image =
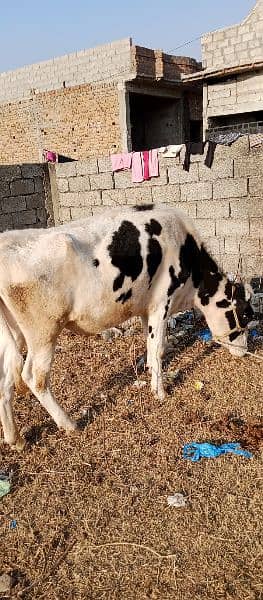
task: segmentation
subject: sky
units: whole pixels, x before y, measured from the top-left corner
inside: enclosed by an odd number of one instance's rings
[[[205,33],[240,22],[248,13],[255,4],[254,0],[195,0],[48,0],[1,0],[0,38],[0,72],[10,70],[29,64],[127,37],[132,37],[135,44],[159,49],[179,55],[192,56],[200,60],[200,41],[195,39]],[[190,40],[196,40],[191,43],[177,48]]]

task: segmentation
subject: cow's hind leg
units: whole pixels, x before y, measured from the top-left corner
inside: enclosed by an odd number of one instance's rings
[[[50,371],[53,359],[56,339],[52,341],[35,340],[26,339],[28,350],[27,356],[22,374],[22,378],[32,392],[54,420],[58,427],[70,431],[77,429],[76,423],[72,420],[54,398],[50,389]]]
[[[162,306],[154,311],[150,312],[148,322],[147,352],[147,364],[151,372],[151,388],[154,394],[155,394],[161,399],[163,399],[165,394],[164,392],[162,376],[162,359],[167,321],[167,317],[165,314],[165,308]]]
[[[14,389],[21,380],[21,373],[23,365],[23,360],[22,356],[19,352],[13,337],[10,331],[3,313],[0,310],[0,336],[1,340],[0,351],[0,418],[3,429],[5,442],[19,450],[23,449],[25,443],[18,431],[14,418],[12,404],[14,393]]]

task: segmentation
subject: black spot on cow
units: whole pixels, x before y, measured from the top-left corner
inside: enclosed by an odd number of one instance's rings
[[[98,259],[95,259],[91,262],[93,262],[93,266],[95,266],[97,268],[99,265],[100,264]]]
[[[153,278],[161,262],[162,258],[162,250],[160,245],[158,241],[154,238],[150,238],[148,244],[148,253],[146,258],[148,275],[149,275],[149,288],[150,286]]]
[[[143,260],[141,254],[141,247],[139,240],[140,232],[132,222],[124,220],[121,224],[118,230],[113,233],[111,244],[108,247],[109,254],[111,258],[111,263],[120,270],[120,274],[115,279],[113,285],[113,291],[116,291],[121,288],[124,282],[125,276],[131,277],[132,281],[136,280],[142,271],[143,267]]]
[[[176,276],[174,267],[171,265],[169,268],[169,272],[171,280],[170,287],[169,285],[168,292],[168,297],[172,295],[177,288],[181,285],[179,277]]]
[[[168,301],[165,307],[165,311],[163,319],[164,321],[167,317],[169,308],[169,303],[170,305],[169,301]]]
[[[132,289],[130,288],[127,293],[122,293],[116,300],[116,302],[121,302],[123,304],[131,298],[132,294]]]
[[[227,296],[233,301],[235,305],[235,309],[239,325],[241,329],[245,329],[250,321],[254,318],[254,313],[249,301],[246,299],[246,295],[244,285],[237,283],[233,284],[229,281],[226,285],[225,292]],[[226,312],[226,317],[228,321],[230,329],[236,328],[236,322],[233,310],[231,310]],[[230,342],[237,338],[240,332],[234,332],[229,335]]]
[[[158,221],[154,219],[151,219],[150,222],[145,224],[145,230],[151,237],[154,235],[158,236],[161,234],[162,228],[162,227]]]
[[[154,333],[151,333],[151,339],[154,339]]]
[[[135,210],[139,212],[144,211],[150,211],[154,209],[154,204],[143,204],[141,205],[137,205],[133,207]]]
[[[161,262],[162,258],[162,249],[160,244],[158,240],[157,240],[152,236],[157,236],[161,235],[162,227],[159,222],[154,219],[151,219],[150,222],[145,224],[145,231],[149,234],[148,249],[148,253],[146,259],[148,275],[149,275],[149,288],[153,278]]]
[[[149,326],[149,330],[148,328],[150,334],[152,331],[152,326]]]
[[[216,306],[220,308],[228,308],[231,304],[228,300],[224,299],[223,300],[216,302]]]
[[[209,304],[210,298],[215,294],[218,289],[222,276],[219,272],[217,264],[215,262],[210,256],[202,244],[200,249],[195,240],[191,234],[187,234],[186,238],[180,249],[179,256],[180,270],[177,277],[173,267],[169,269],[171,280],[171,284],[168,290],[168,296],[173,294],[178,287],[185,284],[190,276],[192,277],[193,285],[198,291],[198,295],[203,306]]]

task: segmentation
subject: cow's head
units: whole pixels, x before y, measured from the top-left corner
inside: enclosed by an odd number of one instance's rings
[[[250,302],[252,294],[252,290],[249,285],[238,283],[233,283],[227,280],[222,280],[220,287],[220,291],[217,295],[216,301],[213,307],[214,314],[211,320],[211,328],[213,333],[214,339],[227,346],[231,354],[237,357],[243,357],[247,350],[248,324],[253,318],[253,311]]]

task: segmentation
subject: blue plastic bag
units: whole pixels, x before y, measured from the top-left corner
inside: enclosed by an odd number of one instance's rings
[[[249,458],[252,458],[253,455],[249,452],[241,448],[240,443],[226,443],[219,446],[209,443],[201,443],[193,442],[185,445],[183,449],[183,458],[196,462],[203,458],[215,458],[219,456],[227,453],[231,453]]]
[[[198,338],[203,341],[206,342],[210,341],[212,340],[212,336],[211,332],[209,328],[208,328],[201,330],[198,334]]]

